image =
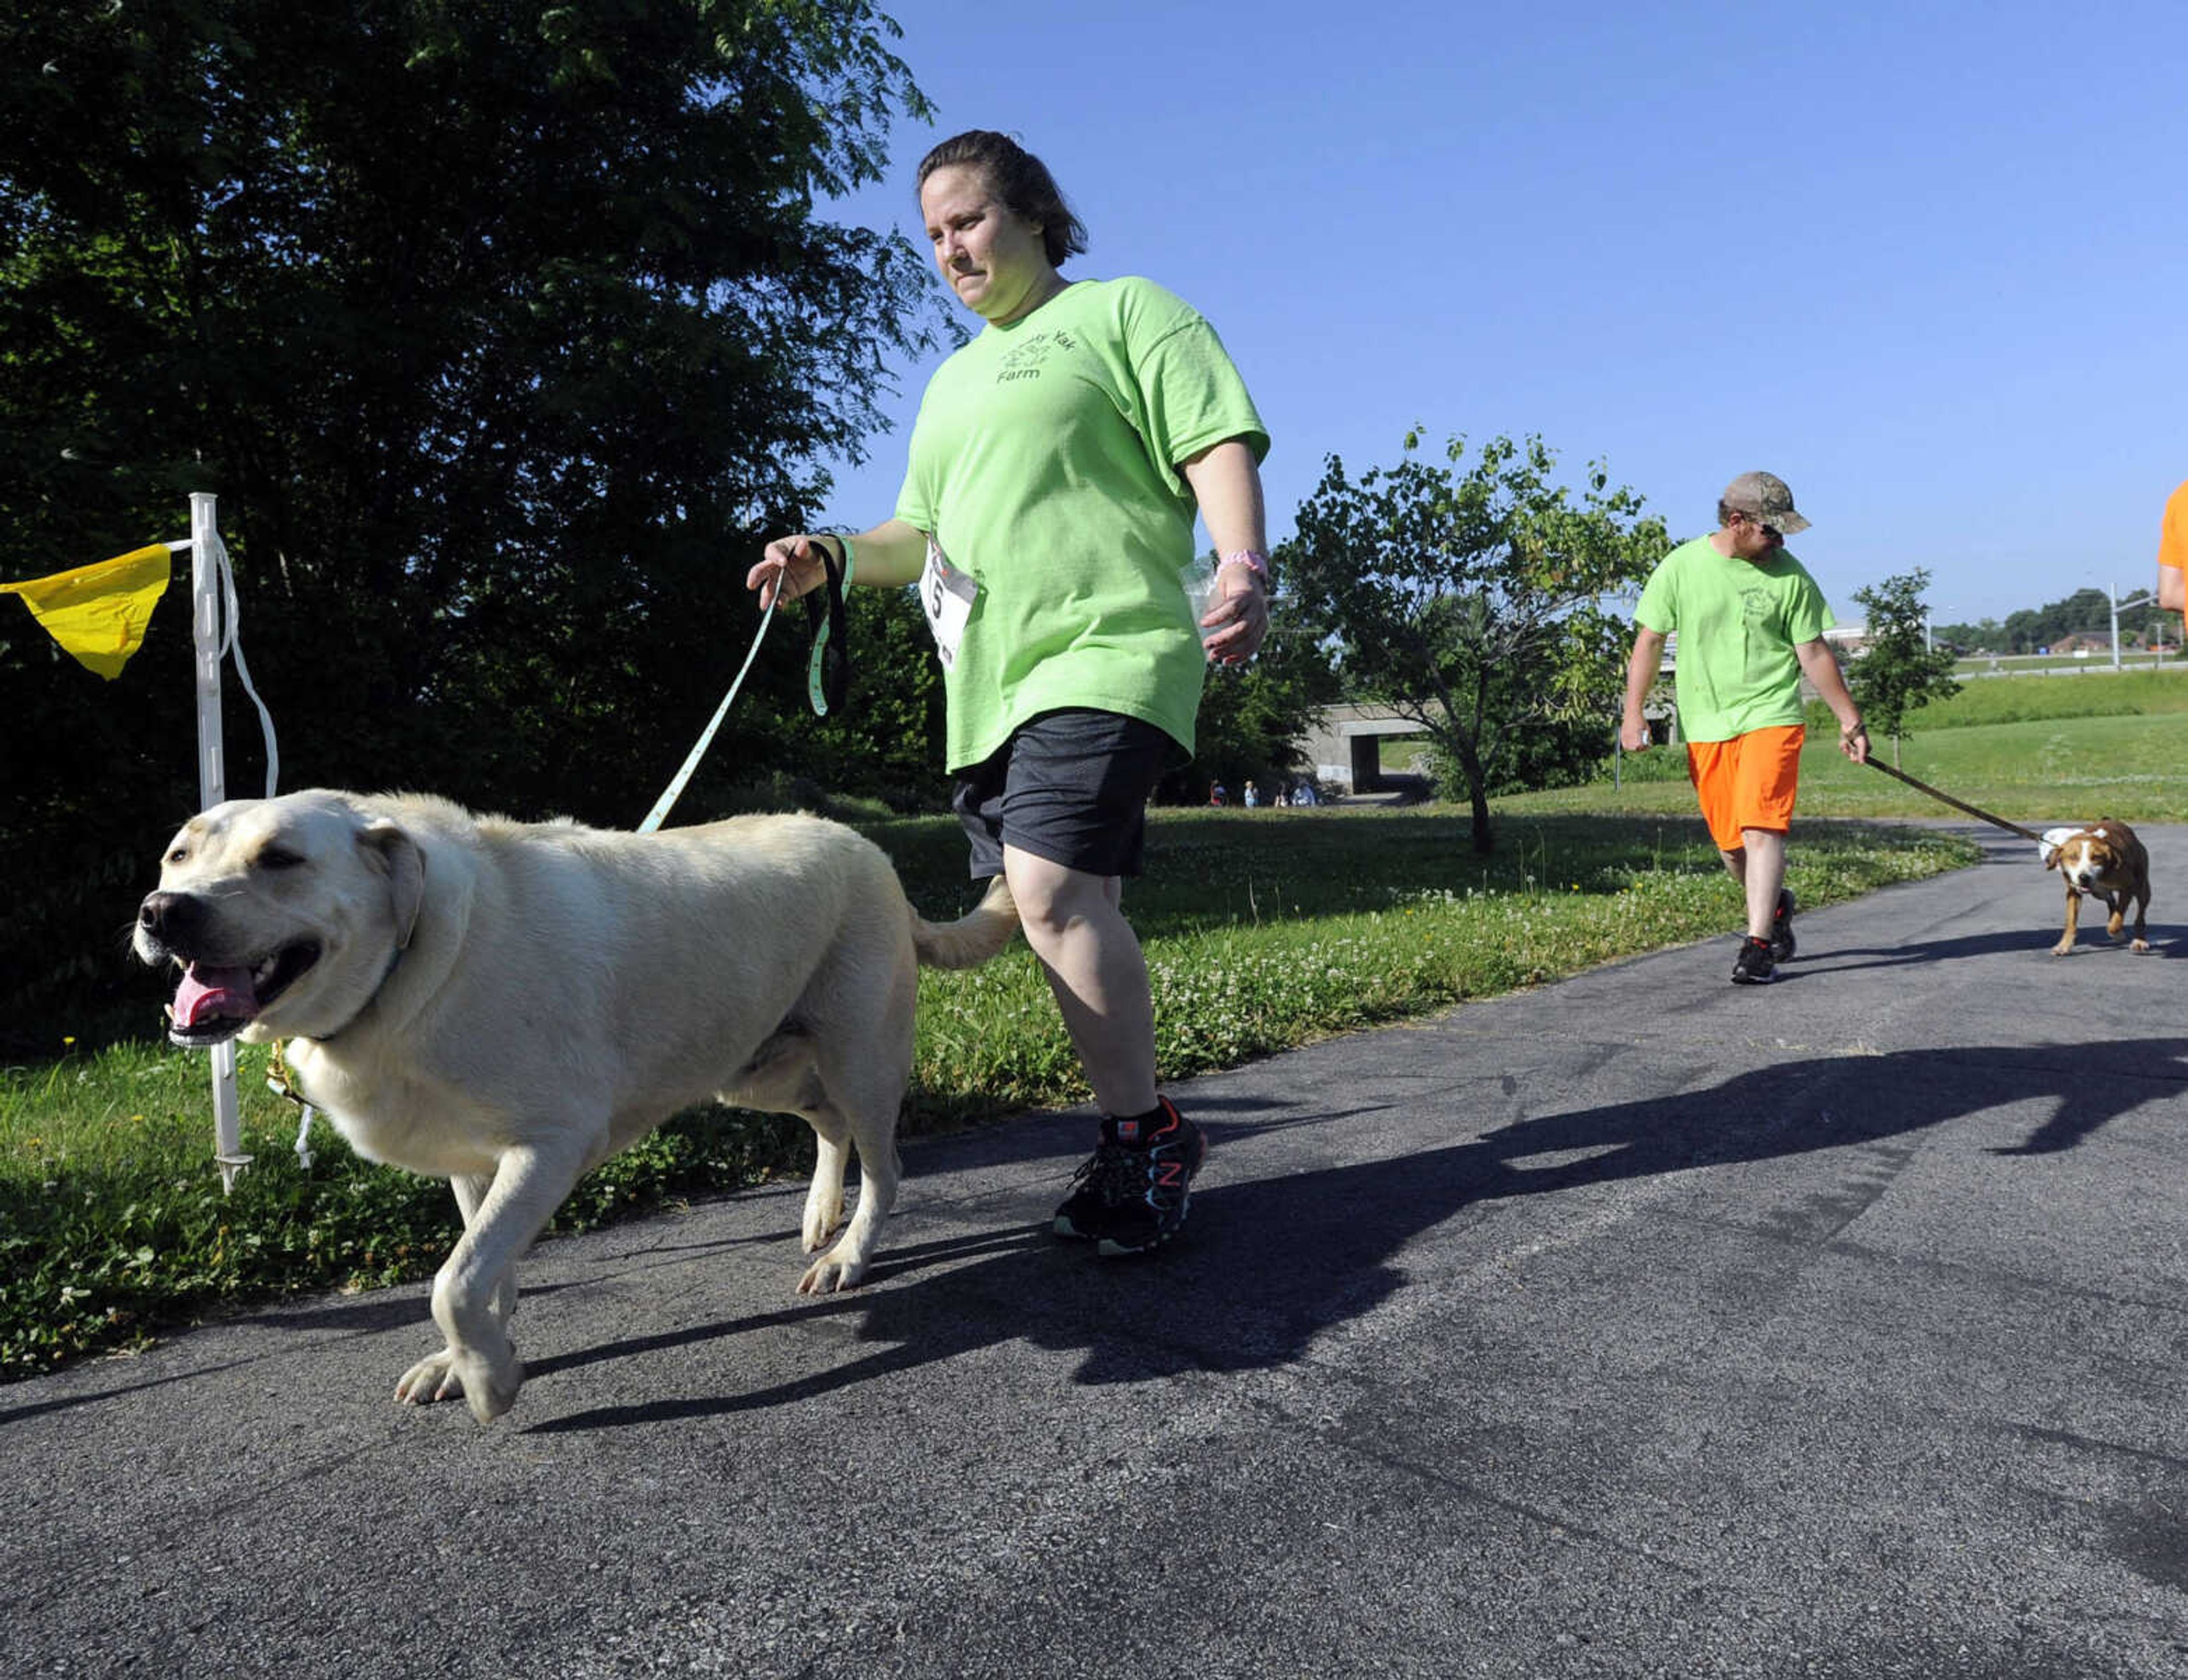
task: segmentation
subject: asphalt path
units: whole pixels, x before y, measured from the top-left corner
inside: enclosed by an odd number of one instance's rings
[[[2158,886],[2151,956],[2112,947],[2086,922],[2074,956],[2052,959],[2062,894],[2027,843],[1984,829],[1984,865],[1800,917],[1801,953],[1773,988],[1731,987],[1729,934],[1401,1028],[1344,1038],[1176,1089],[1215,1140],[1184,1237],[1153,1261],[1101,1262],[1045,1228],[1091,1130],[1085,1109],[907,1146],[905,1187],[866,1287],[820,1301],[797,1297],[798,1189],[766,1189],[542,1248],[515,1330],[529,1376],[513,1412],[483,1428],[460,1405],[396,1406],[395,1378],[434,1342],[421,1288],[313,1299],[199,1328],[146,1351],[0,1389],[0,1668],[8,1676],[1179,1676],[2180,1677],[2188,1666],[2188,828],[2148,830]]]

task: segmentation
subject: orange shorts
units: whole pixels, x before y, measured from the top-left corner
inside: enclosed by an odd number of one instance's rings
[[[1726,741],[1688,743],[1689,773],[1713,842],[1721,851],[1737,851],[1744,846],[1743,831],[1751,829],[1786,833],[1794,811],[1804,725],[1765,726]]]

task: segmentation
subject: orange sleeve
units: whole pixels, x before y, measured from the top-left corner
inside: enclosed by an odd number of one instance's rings
[[[2188,583],[2188,482],[2184,482],[2169,497],[2163,516],[2157,562],[2161,572],[2159,594],[2163,600],[2168,581],[2161,573],[2169,568],[2182,575],[2177,583]],[[2188,623],[2188,613],[2184,613],[2184,623]]]
[[[2167,504],[2163,519],[2158,561],[2159,565],[2188,572],[2188,482],[2184,482],[2173,493]]]

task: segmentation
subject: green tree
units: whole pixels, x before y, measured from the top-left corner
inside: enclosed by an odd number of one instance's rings
[[[277,0],[53,1],[0,19],[0,576],[29,578],[183,533],[186,492],[216,491],[236,567],[251,668],[280,726],[285,782],[431,787],[479,805],[634,822],[674,770],[742,657],[755,619],[742,578],[765,535],[808,524],[832,455],[856,456],[878,424],[890,358],[922,354],[951,329],[924,255],[895,236],[830,220],[826,200],[882,175],[891,121],[928,109],[889,43],[897,27],[863,0],[367,0],[331,8]],[[0,629],[0,704],[7,712],[0,875],[79,869],[36,948],[116,967],[110,930],[144,883],[160,834],[195,804],[186,603],[168,602],[139,658],[110,685],[62,661],[24,618]],[[803,647],[778,635],[723,734],[710,779],[779,766],[803,710]],[[256,719],[235,696],[230,789],[257,791]],[[11,965],[25,984],[0,1009],[51,989]],[[706,815],[704,778],[677,815]]]
[[[2066,635],[2078,632],[2109,634],[2112,626],[2112,597],[2104,590],[2089,587],[2038,608],[2022,609],[2008,615],[2003,628],[2005,645],[2011,651],[2026,654],[2050,646]],[[2119,630],[2123,641],[2145,638],[2153,624],[2162,624],[2164,616],[2149,601],[2119,612]]]
[[[2004,625],[2007,649],[2016,653],[2028,652],[2048,642],[2049,636],[2044,628],[2043,614],[2035,609],[2020,609],[2008,614]]]
[[[1974,622],[1933,625],[1933,635],[1938,641],[1949,643],[1968,653],[1995,653],[2010,650],[2010,646],[2003,625],[1994,618],[1987,617]]]
[[[1463,437],[1447,442],[1441,465],[1423,458],[1415,432],[1395,468],[1370,470],[1356,482],[1333,455],[1282,557],[1307,624],[1336,654],[1338,679],[1351,697],[1382,703],[1424,725],[1435,744],[1458,768],[1471,805],[1473,848],[1486,854],[1494,844],[1486,798],[1526,731],[1584,722],[1605,739],[1622,683],[1628,630],[1605,598],[1638,584],[1668,545],[1661,518],[1642,516],[1643,498],[1627,486],[1610,490],[1603,465],[1593,464],[1578,500],[1554,477],[1557,457],[1538,437],[1492,438],[1463,473]]]
[[[1868,616],[1864,652],[1849,662],[1847,682],[1867,724],[1892,736],[1894,767],[1898,767],[1906,716],[1933,699],[1945,699],[1960,691],[1960,685],[1951,676],[1956,657],[1948,649],[1929,647],[1923,629],[1926,609],[1922,597],[1930,580],[1927,570],[1920,567],[1852,593]]]

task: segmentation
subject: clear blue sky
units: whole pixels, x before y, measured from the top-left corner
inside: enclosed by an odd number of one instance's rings
[[[1683,536],[1708,527],[1723,482],[1753,466],[1785,476],[1815,527],[1793,544],[1844,619],[1858,618],[1852,589],[1923,565],[1939,622],[2003,616],[2089,587],[2149,589],[2164,497],[2188,475],[2188,3],[1905,4],[1317,3],[1028,3],[1001,12],[950,0],[881,0],[905,31],[896,48],[939,110],[935,127],[898,124],[894,180],[841,207],[847,218],[920,235],[911,172],[933,140],[969,127],[1010,130],[1050,164],[1092,236],[1068,275],[1148,274],[1187,297],[1214,322],[1246,377],[1275,441],[1263,474],[1277,540],[1334,452],[1352,471],[1397,460],[1405,433],[1542,433],[1574,480],[1599,456]],[[862,468],[839,465],[831,519],[863,527],[892,510],[911,419],[931,365],[901,368],[897,424]]]

